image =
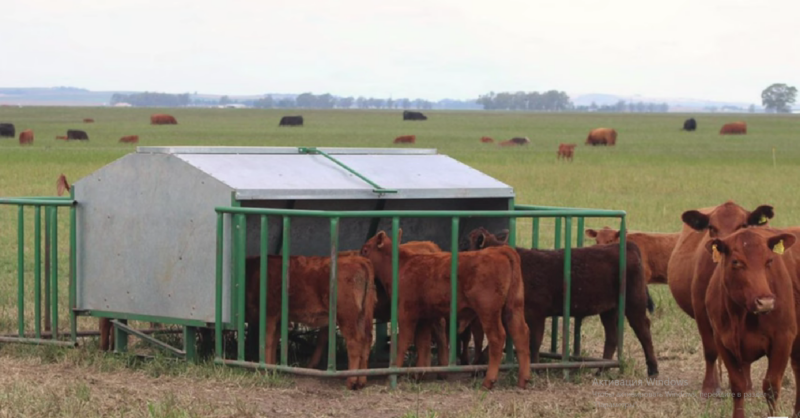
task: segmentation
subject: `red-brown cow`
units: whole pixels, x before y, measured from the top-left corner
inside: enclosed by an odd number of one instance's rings
[[[66,140],[69,138],[66,136],[56,136],[55,139],[58,140]]]
[[[680,236],[680,233],[653,233],[632,231],[628,231],[626,238],[628,241],[636,243],[640,250],[642,257],[644,272],[647,284],[667,284],[668,276],[668,265],[670,257]],[[597,244],[610,244],[619,242],[619,231],[606,226],[601,230],[588,229],[584,232],[586,236],[595,239]]]
[[[458,283],[457,314],[460,326],[459,331],[477,317],[489,340],[489,365],[483,384],[484,388],[491,389],[497,380],[506,334],[504,319],[514,343],[519,364],[518,386],[524,388],[530,379],[529,331],[524,318],[524,297],[519,257],[515,251],[506,246],[468,253],[459,253],[457,279]],[[421,320],[436,320],[449,315],[451,302],[451,253],[447,252],[428,254],[417,253],[399,248],[398,318],[399,334],[397,366],[402,366],[403,358],[412,341],[416,337],[418,352],[418,365],[430,364],[430,350],[423,347],[430,347],[430,332],[419,332],[417,326]],[[381,231],[362,246],[362,254],[371,260],[386,289],[390,286],[392,259],[392,242],[385,232]]]
[[[577,319],[599,314],[605,331],[604,359],[610,359],[617,348],[617,314],[618,310],[620,265],[619,260],[619,245],[598,245],[590,247],[571,249],[572,267],[571,315]],[[525,296],[525,319],[531,331],[530,349],[534,363],[539,361],[539,350],[543,337],[546,317],[563,315],[563,286],[564,250],[546,250],[515,248],[521,259]],[[626,256],[626,296],[625,315],[641,344],[645,355],[648,376],[658,375],[657,361],[653,347],[647,308],[648,300],[640,253],[636,244],[627,241]],[[507,230],[495,236],[482,227],[469,233],[469,250],[501,246],[507,248]]]
[[[171,125],[178,124],[176,120],[173,116],[166,114],[153,114],[150,118],[152,125],[158,125],[173,124]]]
[[[402,144],[406,143],[410,144],[414,144],[416,139],[415,135],[402,135],[404,136],[399,136],[394,139],[394,144]]]
[[[493,138],[485,136],[484,135],[481,139],[481,142],[484,143],[492,143],[494,142]]]
[[[346,342],[349,370],[366,369],[372,341],[373,316],[376,299],[373,268],[369,260],[362,257],[354,256],[340,258],[337,263],[338,268],[337,307],[337,323]],[[327,257],[291,256],[289,263],[289,275],[291,279],[289,290],[289,320],[313,327],[325,327],[328,322],[331,258]],[[259,319],[260,257],[248,257],[246,261],[245,271],[246,279],[246,321],[255,330]],[[276,364],[279,324],[281,317],[281,303],[268,303],[266,315],[266,364]],[[269,256],[267,270],[268,283],[267,300],[281,301],[282,256]],[[360,389],[366,385],[366,376],[347,377],[347,388]]]
[[[85,123],[94,123],[94,119],[90,118],[84,118],[83,121]]]
[[[515,137],[508,140],[500,142],[499,145],[504,147],[509,146],[518,146],[530,144],[531,141],[526,137]]]
[[[763,356],[768,357],[768,366],[762,387],[763,394],[768,403],[770,416],[776,415],[775,404],[779,396],[785,368],[791,357],[796,382],[800,382],[800,341],[797,337],[797,326],[800,321],[797,296],[800,286],[797,273],[797,256],[790,249],[797,239],[795,235],[767,228],[750,228],[740,230],[724,239],[714,239],[707,241],[704,247],[716,265],[711,276],[704,300],[705,306],[714,336],[714,344],[728,372],[734,408],[733,418],[744,418],[744,400],[751,388],[750,365]],[[796,391],[794,417],[800,412],[800,391]]]
[[[391,321],[391,300],[388,295],[389,293],[384,289],[382,280],[376,275],[375,280],[377,300],[374,310],[374,318],[378,321]],[[432,321],[430,325],[432,331],[432,335],[436,342],[438,347],[438,357],[440,362],[447,362],[447,351],[448,343],[446,334],[444,329],[439,321]],[[316,348],[309,361],[306,367],[311,368],[317,367],[321,360],[323,354],[328,342],[328,328],[327,326],[320,329],[317,336]],[[400,245],[400,247],[412,251],[419,253],[430,253],[441,252],[441,248],[435,243],[428,241],[412,241]],[[352,250],[339,252],[339,257],[359,256],[361,250]],[[384,344],[384,341],[378,341],[377,344]],[[391,284],[391,277],[387,280]]]
[[[617,138],[617,133],[615,129],[609,128],[597,128],[591,130],[587,137],[586,144],[589,145],[603,145],[614,146]]]
[[[127,136],[124,136],[119,139],[119,142],[124,143],[138,143],[139,138],[138,135],[131,135]]]
[[[22,131],[19,136],[19,144],[22,145],[29,145],[33,144],[34,138],[34,134],[32,130],[31,129],[27,129],[27,130]]]
[[[568,144],[560,143],[557,154],[558,159],[563,159],[567,160],[572,161],[576,144]]]
[[[735,134],[747,134],[747,128],[746,123],[741,121],[736,121],[738,122],[728,123],[723,125],[720,131],[720,135]]]
[[[710,278],[715,266],[704,246],[709,239],[723,238],[740,229],[768,224],[768,220],[774,216],[773,207],[765,205],[760,206],[751,212],[746,210],[731,200],[719,206],[687,211],[681,215],[685,224],[668,263],[668,283],[671,292],[679,307],[696,321],[701,338],[706,366],[702,390],[702,394],[710,394],[718,391],[719,383],[714,368],[717,358],[717,353],[713,339],[713,334],[704,305],[706,291]]]

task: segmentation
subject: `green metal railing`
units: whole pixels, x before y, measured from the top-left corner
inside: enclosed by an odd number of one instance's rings
[[[389,375],[391,386],[396,387],[397,375],[428,372],[447,373],[486,370],[488,365],[456,366],[457,330],[456,310],[459,224],[461,219],[476,217],[509,219],[509,245],[516,245],[516,218],[533,218],[533,247],[539,247],[540,218],[554,218],[556,223],[556,247],[560,246],[561,222],[565,224],[564,243],[564,328],[561,354],[547,356],[561,360],[556,364],[541,363],[529,365],[533,369],[562,369],[622,367],[624,322],[626,248],[624,211],[562,208],[518,205],[511,210],[503,211],[331,211],[226,207],[217,207],[217,247],[215,317],[216,346],[215,363],[313,376],[337,377]],[[335,321],[339,222],[341,218],[392,218],[392,274],[389,367],[376,369],[336,371]],[[451,293],[449,366],[395,368],[397,356],[405,353],[397,353],[398,317],[399,224],[401,218],[451,218]],[[585,217],[620,219],[620,279],[618,343],[617,360],[608,360],[570,355],[568,336],[571,300],[571,251],[572,221],[577,218],[579,246],[583,243],[582,233]],[[330,223],[331,256],[328,367],[326,371],[290,366],[288,362],[288,299],[290,247],[288,243],[291,217],[328,218]],[[283,222],[281,289],[281,356],[279,364],[266,364],[264,355],[266,309],[268,302],[266,292],[268,280],[267,267],[268,240],[267,225],[269,217],[280,217]],[[260,263],[259,325],[258,334],[260,354],[258,363],[245,361],[243,348],[245,324],[244,299],[245,277],[244,273],[246,221],[245,215],[260,216]],[[230,250],[232,295],[229,321],[223,322],[223,290],[225,223],[226,215],[231,221],[232,237]],[[224,358],[222,343],[223,329],[236,330],[239,349],[235,360]],[[510,360],[514,356],[507,356],[501,370],[516,367]],[[554,320],[552,353],[556,351],[557,324]],[[509,340],[507,353],[514,353]]]
[[[76,215],[73,197],[23,197],[19,198],[0,198],[0,205],[11,205],[17,208],[17,335],[0,335],[0,342],[10,342],[74,346],[78,337],[76,317],[74,310],[76,299],[75,265],[76,259],[76,232],[75,225]],[[68,289],[70,330],[59,334],[59,302],[58,211],[59,207],[69,207],[70,212],[69,223],[69,240],[70,244],[69,255],[69,284]],[[25,290],[26,275],[25,264],[25,208],[33,207],[33,226],[34,230],[33,255],[33,299],[34,322],[32,335],[26,321],[25,310],[26,305]],[[42,211],[44,207],[44,238],[45,255],[43,263],[42,256]],[[69,341],[63,341],[58,338],[69,336]],[[44,283],[41,271],[44,264]]]

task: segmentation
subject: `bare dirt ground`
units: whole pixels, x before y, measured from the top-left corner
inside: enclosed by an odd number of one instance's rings
[[[390,390],[386,379],[372,378],[364,391],[348,392],[341,381],[284,376],[263,385],[249,373],[226,375],[210,372],[208,377],[198,377],[197,372],[158,376],[152,372],[103,366],[103,361],[89,365],[65,359],[46,364],[41,358],[0,354],[0,417],[33,416],[73,416],[77,417],[112,416],[145,417],[357,417],[361,418],[416,417],[540,417],[567,416],[592,417],[666,417],[729,416],[730,399],[701,400],[697,395],[701,381],[701,358],[661,358],[659,382],[672,382],[671,386],[639,386],[629,387],[593,385],[594,374],[587,371],[575,374],[568,380],[563,379],[560,372],[535,376],[532,386],[526,390],[515,389],[508,375],[502,375],[497,390],[487,392],[479,389],[479,380],[466,375],[453,375],[446,383],[432,378],[418,384],[402,378],[398,391]],[[785,379],[786,388],[782,395],[782,409],[789,412],[794,396],[793,379]],[[637,374],[621,376],[612,371],[603,378],[628,382],[644,379]],[[761,416],[767,413],[765,402],[757,398],[749,409]],[[754,385],[759,386],[762,368],[755,368]],[[207,365],[193,368],[215,368]]]

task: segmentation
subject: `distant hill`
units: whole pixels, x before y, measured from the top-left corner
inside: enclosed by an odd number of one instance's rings
[[[70,87],[54,87],[50,88],[0,88],[0,104],[11,105],[59,106],[99,106],[108,105],[111,97],[116,92],[92,91],[85,89]]]
[[[700,99],[684,98],[670,98],[648,97],[638,95],[634,96],[627,96],[608,94],[584,94],[573,96],[572,101],[575,106],[590,106],[593,102],[598,106],[617,104],[620,100],[627,102],[662,103],[666,103],[670,106],[670,111],[708,111],[712,109],[729,109],[733,108],[748,109],[751,104],[755,104],[757,109],[761,111],[762,109],[759,103],[731,102]]]

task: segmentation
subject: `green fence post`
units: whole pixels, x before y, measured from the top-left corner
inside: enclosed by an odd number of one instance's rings
[[[53,339],[57,339],[59,326],[58,319],[58,220],[57,222],[58,207],[51,207],[51,226],[52,230],[51,235],[52,242],[51,243],[52,248],[51,253],[51,261],[52,265],[51,270],[51,299],[52,327]]]
[[[288,329],[289,303],[288,290],[290,278],[289,272],[290,258],[290,222],[291,218],[288,216],[283,216],[282,272],[282,282],[281,333],[281,365],[288,366]]]
[[[584,224],[585,226],[585,219],[582,215],[581,217],[578,217],[577,224],[577,247],[581,248],[584,246],[585,234],[585,229]]]
[[[451,271],[450,275],[451,283],[451,300],[449,322],[450,322],[449,333],[450,348],[449,353],[449,365],[453,366],[456,365],[456,355],[458,344],[457,327],[458,329],[457,312],[458,308],[457,304],[458,286],[457,277],[458,271],[459,217],[451,217]],[[444,346],[437,349],[443,350]]]
[[[215,323],[214,327],[215,337],[215,360],[222,360],[224,356],[223,347],[223,318],[222,314],[223,306],[223,297],[222,293],[223,285],[223,259],[224,225],[224,214],[218,211],[217,216],[216,261],[215,306]]]
[[[185,359],[189,362],[196,363],[198,362],[197,349],[196,338],[197,328],[193,326],[184,326],[183,332],[184,344]]]
[[[517,217],[510,217],[508,222],[509,224],[508,245],[512,248],[516,248],[516,233]],[[515,354],[513,340],[511,336],[507,332],[506,341],[506,351],[505,355],[506,363],[515,363]],[[515,210],[515,206],[512,198],[509,210]]]
[[[398,315],[399,269],[399,243],[397,238],[399,230],[399,217],[396,216],[392,218],[392,278],[391,301],[391,323],[390,327],[391,337],[390,357],[389,366],[390,368],[394,367],[399,354],[402,356],[406,353],[398,353]],[[397,374],[390,374],[390,386],[393,390],[397,388]]]
[[[266,215],[261,215],[260,255],[259,295],[259,327],[258,331],[259,345],[259,364],[265,364],[266,341],[266,325],[267,297],[268,281],[267,283],[268,271],[268,219]]]
[[[41,205],[35,205],[34,228],[34,293],[35,339],[41,339]]]
[[[536,249],[540,248],[539,247],[540,223],[540,218],[538,217],[533,218],[532,242],[532,247],[530,248]]]
[[[331,252],[330,269],[329,300],[328,337],[328,361],[327,370],[332,373],[336,371],[336,326],[337,304],[337,288],[338,276],[339,218],[334,217],[330,219],[330,238]]]
[[[123,353],[127,352],[128,348],[128,333],[122,330],[113,325],[115,353]],[[123,319],[116,320],[123,324],[127,325],[128,321]]]
[[[25,277],[24,254],[24,206],[20,204],[18,207],[18,299],[17,303],[18,313],[18,332],[20,338],[24,338],[24,333],[25,329],[24,322],[24,281]]]
[[[44,242],[44,272],[43,276],[44,310],[43,314],[44,318],[44,329],[46,332],[52,330],[51,302],[50,284],[51,270],[51,226],[50,212],[51,208],[49,206],[45,206],[44,217],[44,233],[45,237]],[[54,338],[51,334],[51,339]]]
[[[626,252],[626,244],[627,236],[625,214],[620,219],[619,237],[620,243],[620,271],[619,284],[618,322],[617,326],[618,338],[617,353],[620,364],[620,370],[624,372],[623,359],[623,342],[625,320],[626,284],[626,271],[627,267]]]
[[[572,217],[565,217],[565,224],[564,247],[564,290],[563,301],[564,305],[563,312],[563,323],[562,359],[562,363],[568,363],[570,354],[569,341],[570,331],[571,285],[571,239]],[[567,378],[569,374],[568,370],[564,368],[564,377]]]
[[[551,319],[551,353],[558,353],[558,328],[559,320],[558,316],[552,316]],[[561,248],[561,239],[562,217],[555,217],[555,228],[554,247],[556,250]]]
[[[238,214],[234,217],[235,227],[236,251],[234,255],[234,262],[236,263],[235,286],[237,304],[236,317],[237,343],[237,357],[239,361],[243,361],[245,357],[245,344],[246,340],[245,329],[245,314],[246,302],[245,298],[246,278],[245,266],[246,244],[246,215]]]
[[[70,252],[69,250],[70,260],[69,287],[69,301],[70,327],[71,341],[77,344],[77,270],[77,232],[76,228],[77,214],[76,206],[74,203],[74,189],[70,188],[70,196],[73,200],[73,203],[70,207]]]

